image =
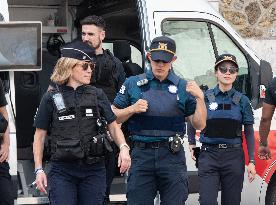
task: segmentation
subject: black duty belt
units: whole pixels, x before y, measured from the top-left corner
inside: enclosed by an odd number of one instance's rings
[[[234,148],[238,148],[242,146],[241,144],[202,144],[202,149],[207,148],[212,148],[223,149]]]
[[[164,141],[150,142],[146,142],[134,141],[133,144],[134,147],[145,148],[157,149],[161,147],[168,147],[169,145],[169,141]]]

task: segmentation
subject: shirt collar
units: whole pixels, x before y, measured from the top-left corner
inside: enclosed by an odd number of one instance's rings
[[[229,91],[223,92],[220,90],[218,85],[214,88],[214,92],[215,96],[216,96],[221,93],[221,94],[225,93],[226,95],[231,96],[237,91],[232,87]]]
[[[177,86],[180,79],[172,70],[170,70],[168,75],[166,79],[164,80],[167,80],[171,82],[175,85]],[[153,80],[155,78],[151,70],[149,70],[146,72],[146,76],[148,80]]]
[[[59,88],[63,91],[74,91],[74,88],[70,86],[68,86],[64,84],[62,85],[60,85]],[[76,89],[76,91],[82,91],[82,92],[86,89],[87,85],[80,85],[82,86],[78,86]]]

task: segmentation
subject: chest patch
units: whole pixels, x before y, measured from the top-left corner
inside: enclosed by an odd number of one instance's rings
[[[169,85],[168,87],[168,91],[173,94],[176,94],[178,89],[177,88],[175,85]]]
[[[58,120],[62,121],[65,120],[70,120],[75,118],[75,115],[65,115],[67,116],[62,116],[58,117]]]
[[[85,111],[86,116],[88,117],[92,117],[93,115],[93,110],[89,108],[88,107]]]
[[[209,104],[209,110],[216,110],[218,107],[218,103],[217,102],[213,102]]]

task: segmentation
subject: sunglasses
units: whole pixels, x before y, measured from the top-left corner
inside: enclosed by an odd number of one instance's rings
[[[154,62],[159,63],[169,63],[162,60],[153,60]]]
[[[234,74],[238,72],[239,68],[232,66],[228,67],[228,68],[224,66],[220,66],[218,67],[219,71],[223,74],[226,74],[228,70],[230,74]]]
[[[85,71],[88,69],[89,66],[93,72],[94,68],[95,70],[95,64],[90,62],[87,62],[83,63],[79,63],[76,65],[81,65],[84,72]]]

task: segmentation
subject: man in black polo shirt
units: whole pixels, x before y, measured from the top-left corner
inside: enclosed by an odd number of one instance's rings
[[[258,151],[258,155],[260,159],[269,159],[271,158],[271,154],[267,141],[268,135],[270,131],[271,122],[273,115],[275,111],[276,101],[276,76],[272,81],[268,87],[266,91],[266,96],[263,105],[262,111],[262,115],[259,129],[260,141],[260,146]]]

